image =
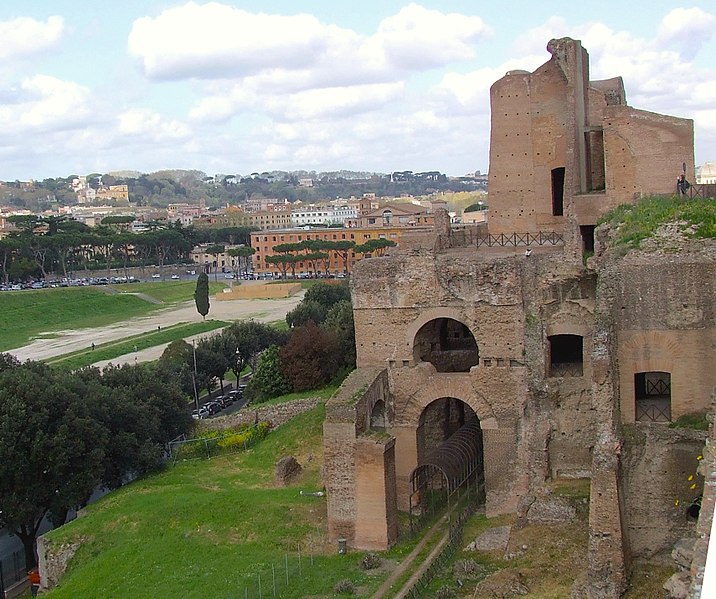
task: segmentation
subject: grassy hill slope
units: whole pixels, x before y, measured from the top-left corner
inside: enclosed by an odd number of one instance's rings
[[[325,410],[322,405],[277,430],[249,452],[203,461],[185,462],[158,475],[129,485],[89,507],[86,516],[50,533],[52,543],[82,543],[60,586],[49,594],[52,599],[92,597],[243,597],[248,587],[249,597],[258,596],[256,585],[258,574],[262,574],[264,597],[271,582],[271,563],[282,569],[288,554],[294,573],[293,589],[285,590],[285,569],[278,570],[279,582],[283,583],[282,597],[305,597],[307,589],[319,596],[331,596],[336,579],[365,577],[356,565],[362,555],[337,556],[334,549],[311,565],[309,554],[325,552],[326,499],[299,495],[299,491],[320,489],[319,470],[322,460],[321,428]],[[284,455],[294,455],[305,468],[300,481],[288,488],[276,488],[273,481],[275,463]],[[296,567],[299,548],[303,557],[300,579]]]

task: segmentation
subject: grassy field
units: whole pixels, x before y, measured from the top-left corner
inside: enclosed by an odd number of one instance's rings
[[[53,543],[82,543],[59,587],[48,595],[51,599],[95,597],[258,597],[258,580],[261,575],[263,596],[270,598],[274,572],[283,598],[332,597],[336,580],[349,579],[366,592],[377,587],[379,580],[359,568],[360,552],[342,556],[325,544],[326,522],[326,498],[301,495],[298,491],[320,489],[319,471],[322,461],[321,429],[325,410],[322,405],[279,429],[246,453],[216,458],[210,461],[185,462],[157,476],[131,484],[88,507],[88,515],[48,535]],[[276,460],[285,455],[294,455],[305,468],[298,483],[287,488],[276,488],[273,478]],[[285,563],[291,572],[288,590],[285,583]],[[303,563],[298,571],[299,548]]]
[[[113,294],[97,287],[82,287],[0,292],[0,351],[20,347],[41,336],[50,337],[57,331],[105,326],[131,318],[147,314],[157,309],[192,299],[196,283],[186,282],[146,283],[111,286],[121,293]],[[122,291],[148,294],[162,304],[152,303],[140,297]],[[217,293],[224,287],[223,282],[210,286],[210,293]]]
[[[80,368],[102,360],[110,360],[128,354],[133,351],[138,351],[198,334],[210,332],[228,325],[226,321],[210,320],[194,323],[181,323],[163,328],[159,331],[152,331],[138,335],[124,338],[120,340],[96,345],[94,350],[89,348],[63,355],[46,361],[46,363],[63,368],[74,369]]]
[[[193,299],[193,295],[197,284],[193,281],[168,281],[164,282],[148,282],[125,284],[112,285],[108,287],[121,293],[142,293],[147,295],[166,304],[175,304]],[[226,286],[223,282],[215,282],[210,280],[209,285],[209,292],[211,296],[221,292]]]

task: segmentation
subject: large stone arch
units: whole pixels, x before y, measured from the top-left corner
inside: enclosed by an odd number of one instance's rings
[[[412,348],[413,341],[417,333],[424,325],[433,320],[441,318],[448,318],[456,320],[463,323],[470,329],[474,336],[475,332],[465,320],[463,312],[457,308],[443,307],[434,307],[421,312],[419,316],[405,328],[405,340],[407,348]]]
[[[461,401],[471,408],[479,420],[483,435],[486,505],[486,512],[491,515],[514,511],[517,499],[513,491],[515,482],[514,471],[517,458],[518,436],[516,422],[501,422],[485,397],[475,389],[470,373],[454,373],[446,374],[436,373],[431,364],[424,364],[425,368],[434,372],[420,389],[397,409],[391,431],[396,440],[396,483],[399,509],[408,511],[409,507],[410,475],[418,465],[417,433],[423,411],[432,403],[443,398],[451,398]]]
[[[439,399],[446,397],[452,397],[460,400],[467,404],[475,413],[480,421],[482,430],[498,429],[497,419],[491,406],[483,396],[475,390],[469,373],[452,373],[448,376],[442,376],[438,374],[430,378],[429,383],[412,396],[407,404],[403,406],[401,410],[400,421],[405,424],[417,426],[421,415],[428,405]]]

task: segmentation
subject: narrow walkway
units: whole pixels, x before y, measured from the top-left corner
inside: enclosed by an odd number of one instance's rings
[[[447,519],[447,513],[428,530],[420,541],[413,550],[385,581],[370,599],[390,599],[394,597],[403,597],[410,584],[412,584],[432,562],[435,558],[448,539],[450,522]],[[436,535],[442,533],[442,537],[430,554],[408,580],[403,585],[397,594],[393,594],[392,588],[399,579],[408,571],[414,567],[414,563],[420,553],[429,541]]]

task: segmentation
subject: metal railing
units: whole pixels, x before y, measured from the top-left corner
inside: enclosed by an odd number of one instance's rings
[[[564,362],[562,363],[554,363],[550,365],[549,372],[549,377],[579,377],[583,376],[583,366],[582,362]]]
[[[409,599],[418,599],[423,596],[426,589],[436,575],[442,571],[445,566],[449,563],[462,540],[462,535],[466,522],[477,510],[477,501],[471,501],[450,526],[448,541],[429,566],[415,582],[410,589],[406,592],[404,596]]]
[[[560,245],[564,245],[564,234],[555,232],[540,232],[536,234],[530,233],[516,233],[483,235],[476,238],[477,247],[485,246],[490,247],[500,247],[537,246],[550,245],[555,246]]]
[[[3,596],[5,592],[17,583],[27,578],[27,574],[25,568],[25,554],[24,549],[20,549],[4,556],[0,560],[0,595]]]

